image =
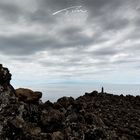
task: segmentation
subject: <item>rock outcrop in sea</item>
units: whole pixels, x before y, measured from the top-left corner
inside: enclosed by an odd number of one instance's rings
[[[49,101],[42,103],[41,99],[42,93],[37,91],[33,91],[29,89],[22,88],[15,90],[10,83],[11,75],[8,69],[0,65],[0,140],[140,140],[140,96],[135,97],[130,95],[124,96],[123,95],[117,96],[119,95],[108,94],[103,92],[99,93],[95,91],[88,93],[75,99],[71,97],[63,97],[57,100],[57,102],[53,103]]]

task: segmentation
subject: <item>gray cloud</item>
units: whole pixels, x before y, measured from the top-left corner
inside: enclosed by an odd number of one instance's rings
[[[103,56],[107,55],[112,56],[116,54],[121,52],[122,51],[117,49],[117,48],[110,47],[108,48],[104,48],[98,49],[93,52],[93,55],[99,56],[97,55],[101,56],[99,55]]]
[[[47,45],[50,45],[53,41],[50,39],[43,39],[39,36],[34,34],[24,34],[20,35],[10,36],[8,37],[4,36],[0,36],[0,42],[1,42],[0,46],[1,52],[6,53],[4,54],[17,55],[27,55],[32,54],[38,51],[41,51],[45,49]]]
[[[73,76],[88,75],[94,76],[95,73],[99,73],[102,71],[112,74],[112,71],[119,71],[122,69],[126,69],[122,66],[130,67],[130,69],[139,63],[139,39],[140,35],[139,30],[140,21],[139,10],[140,2],[135,0],[75,0],[39,0],[41,1],[32,0],[19,3],[16,0],[11,3],[10,1],[6,0],[6,2],[2,1],[0,3],[0,17],[1,15],[0,25],[2,25],[0,32],[0,55],[11,57],[12,61],[18,63],[18,64],[32,62],[33,65],[39,65],[42,74],[46,69],[49,74],[52,72],[52,68],[60,77],[62,75],[66,77],[69,75]],[[55,16],[51,15],[56,11],[76,5],[78,6],[82,5],[82,10],[87,10],[87,13],[80,13],[77,9],[69,10],[68,14],[64,13],[58,14]],[[31,8],[32,4],[36,6]],[[30,1],[31,5],[27,3]]]
[[[62,31],[61,33],[60,31],[60,36],[62,36],[64,42],[61,44],[59,45],[63,46],[67,46],[65,47],[69,46],[73,47],[78,46],[82,46],[89,45],[93,43],[94,39],[91,37],[86,36],[84,33],[81,33],[79,28],[71,28],[71,27],[67,29]]]
[[[1,1],[0,4],[0,12],[1,18],[9,22],[9,21],[16,22],[21,15],[23,14],[21,9],[16,5],[12,3],[6,3]]]
[[[60,49],[66,48],[73,47],[83,46],[91,44],[93,41],[93,39],[91,38],[89,38],[83,35],[70,36],[67,38],[66,39],[64,34],[62,37],[64,38],[62,41],[55,38],[43,35],[27,34],[19,34],[21,35],[9,36],[0,36],[0,42],[1,42],[0,46],[1,52],[6,53],[4,54],[21,55],[28,55],[33,54],[39,51],[42,51],[47,49],[49,52],[49,50]]]
[[[26,17],[25,17],[27,21],[31,23],[32,24],[37,23],[42,25],[43,24],[47,24],[45,25],[50,24],[55,24],[56,23],[56,19],[52,16],[52,14],[48,12],[49,11],[42,9],[44,10],[40,9],[35,10],[37,11],[26,13]]]

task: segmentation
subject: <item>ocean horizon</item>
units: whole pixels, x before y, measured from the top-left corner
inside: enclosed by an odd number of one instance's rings
[[[90,84],[78,83],[74,84],[70,83],[71,84],[59,83],[54,83],[48,84],[48,83],[46,84],[30,85],[16,86],[16,85],[13,87],[18,88],[29,88],[36,91],[41,91],[43,93],[42,97],[42,101],[44,102],[48,100],[52,101],[50,102],[54,102],[58,99],[64,96],[76,98],[85,94],[85,92],[89,92],[89,93],[95,90],[99,92],[100,92],[102,87],[104,87],[104,92],[111,93],[109,94],[119,95],[123,94],[124,96],[127,95],[131,95],[135,96],[140,95],[140,85],[138,84],[96,84],[98,83],[94,84],[88,83]]]

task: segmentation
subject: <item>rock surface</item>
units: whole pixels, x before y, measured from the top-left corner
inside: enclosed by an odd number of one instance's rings
[[[39,101],[42,95],[40,92],[34,92],[28,89],[20,89],[16,90],[10,85],[11,75],[7,69],[0,65],[0,140],[140,140],[140,96],[135,97],[130,95],[125,96],[121,95],[120,96],[116,95],[108,94],[103,92],[99,93],[96,91],[89,93],[85,93],[85,95],[75,99],[71,97],[64,97],[60,98],[57,102],[53,103],[49,101],[43,103]]]
[[[42,97],[42,93],[41,92],[35,91],[35,92],[29,89],[21,88],[19,88],[15,90],[16,95],[20,101],[29,102],[35,102],[40,101],[38,100]]]

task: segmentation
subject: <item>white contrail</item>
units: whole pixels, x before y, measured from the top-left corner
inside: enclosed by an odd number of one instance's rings
[[[66,11],[70,9],[77,8],[81,8],[83,6],[74,6],[70,7],[67,8],[63,9],[62,9],[58,11],[53,13],[52,15],[55,15],[61,12]]]

